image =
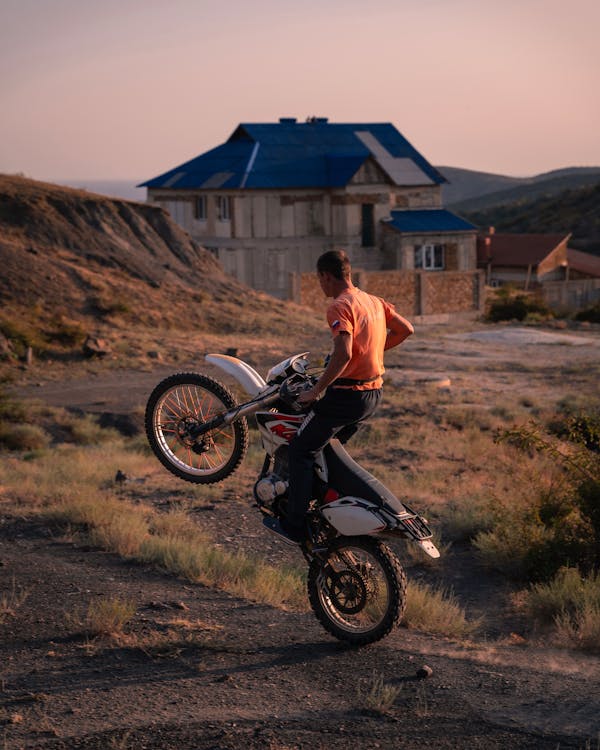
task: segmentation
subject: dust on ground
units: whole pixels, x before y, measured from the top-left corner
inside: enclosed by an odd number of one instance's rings
[[[492,624],[477,641],[461,643],[400,628],[379,644],[358,650],[345,647],[326,634],[310,613],[286,612],[194,584],[53,535],[51,529],[39,523],[3,513],[0,504],[0,597],[28,594],[17,609],[0,623],[0,734],[4,748],[77,749],[82,748],[219,749],[363,748],[584,748],[596,741],[600,730],[600,661],[518,638],[519,621],[506,608],[499,579],[491,589],[468,552],[457,547],[439,570],[409,570],[409,578],[420,575],[447,583],[472,614],[492,609]],[[506,389],[554,403],[599,369],[600,331],[532,331],[507,328],[475,326],[459,331],[441,327],[422,329],[399,350],[390,352],[388,368],[397,377],[439,376],[458,397],[484,399]],[[64,371],[60,380],[44,377],[43,369],[24,371],[16,390],[57,405],[89,411],[139,414],[151,389],[172,367],[164,362],[160,366],[83,374]],[[276,563],[290,560],[296,553],[264,534],[246,496],[235,494],[201,510],[203,525],[219,535],[222,545],[239,545]],[[116,595],[135,601],[137,609],[129,633],[118,642],[89,641],[76,623],[92,599]],[[381,716],[365,709],[364,695],[375,674],[399,690],[393,707]],[[239,354],[261,369],[275,362],[238,342]],[[178,361],[177,370],[206,370],[201,360]],[[433,670],[430,678],[417,677],[424,663]]]

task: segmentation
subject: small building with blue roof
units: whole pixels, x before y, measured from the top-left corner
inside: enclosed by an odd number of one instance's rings
[[[141,184],[148,192],[148,201],[162,205],[195,240],[216,254],[226,270],[246,284],[280,298],[291,297],[291,279],[295,275],[314,271],[316,260],[323,251],[343,246],[356,269],[370,270],[397,269],[428,271],[473,271],[476,267],[476,228],[441,206],[441,185],[447,180],[389,123],[364,124],[330,123],[327,118],[313,117],[302,123],[293,118],[281,118],[278,123],[240,123],[225,143]]]

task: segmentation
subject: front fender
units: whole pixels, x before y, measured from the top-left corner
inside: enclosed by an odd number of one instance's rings
[[[247,393],[251,396],[255,396],[266,387],[267,383],[251,366],[239,359],[228,355],[216,354],[208,354],[204,357],[207,362],[216,366],[237,380]]]

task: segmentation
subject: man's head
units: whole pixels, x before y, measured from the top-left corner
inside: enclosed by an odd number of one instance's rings
[[[351,286],[351,266],[347,254],[342,250],[332,250],[326,252],[320,256],[317,262],[317,272],[321,287],[325,295],[335,297],[343,291],[347,287]]]
[[[332,250],[326,252],[320,256],[317,262],[317,270],[319,274],[324,273],[330,273],[335,279],[342,280],[346,280],[350,279],[351,273],[351,264],[344,250]]]

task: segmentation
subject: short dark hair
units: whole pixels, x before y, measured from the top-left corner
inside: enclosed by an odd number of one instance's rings
[[[342,280],[350,278],[351,272],[351,265],[348,257],[344,250],[332,250],[326,252],[319,257],[317,263],[317,271],[321,273],[329,272],[337,279]]]

